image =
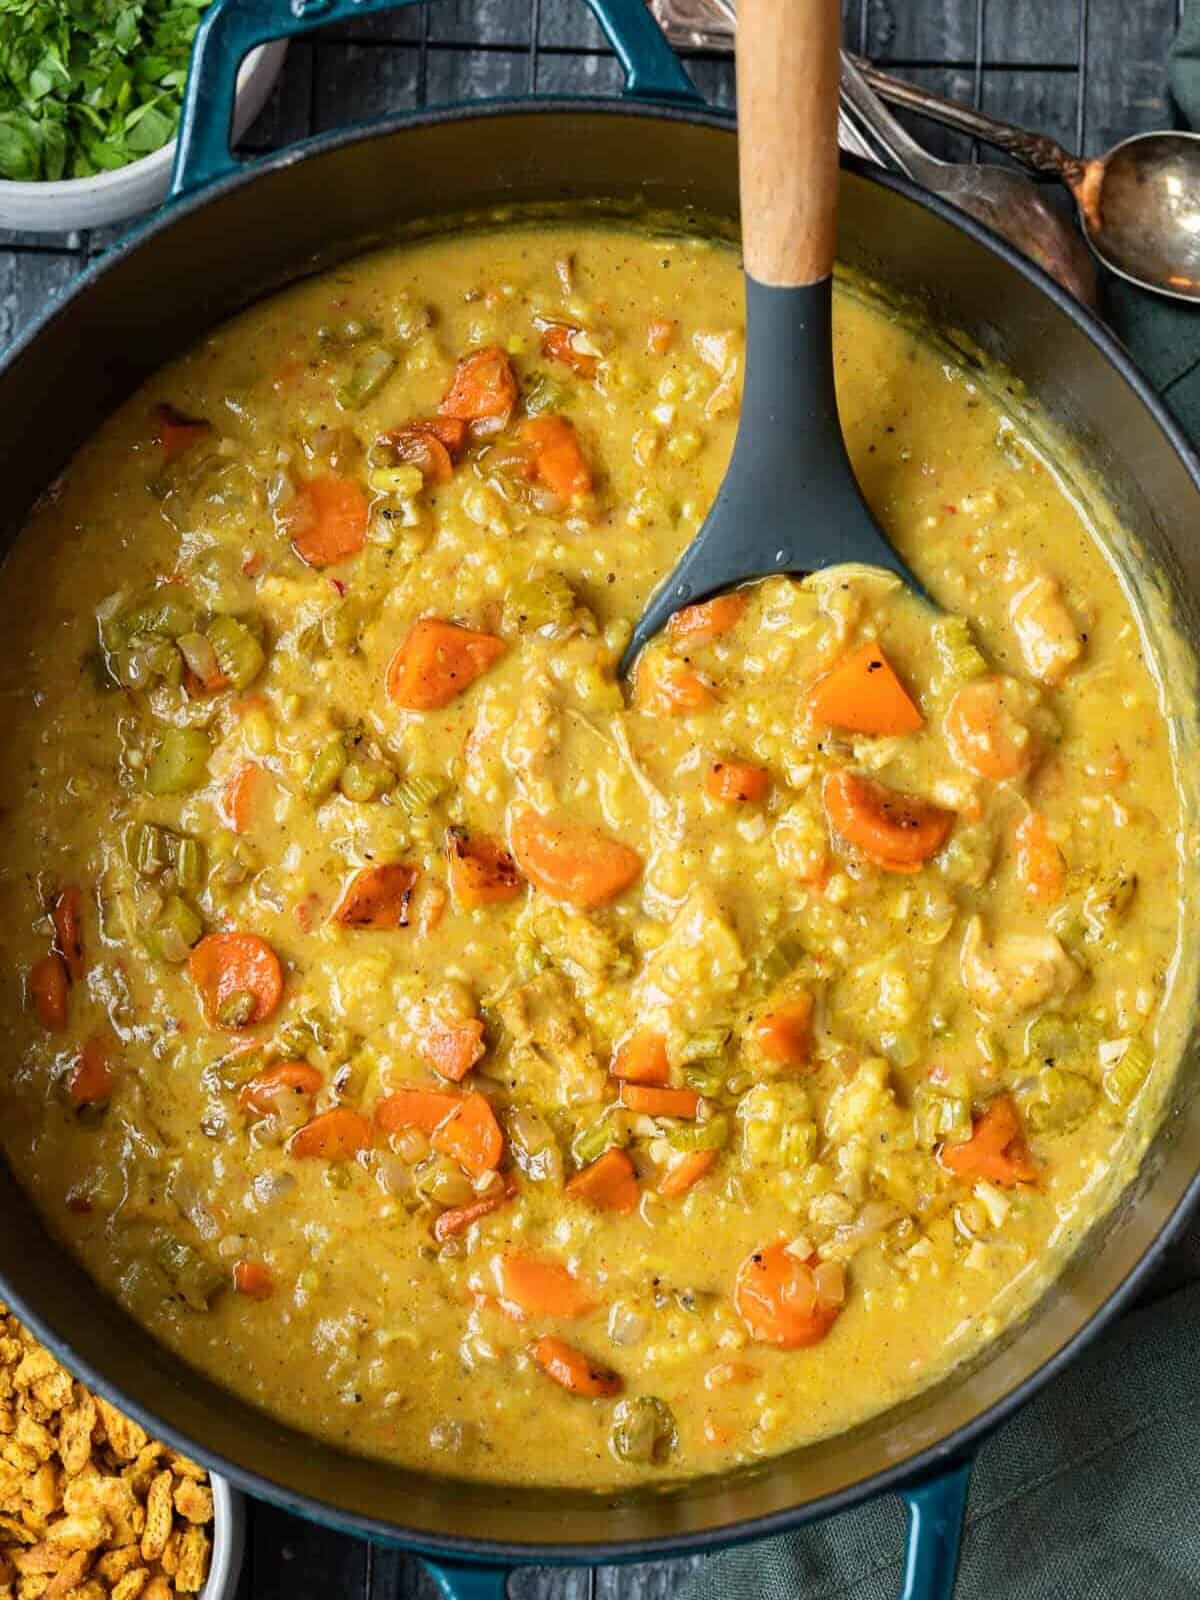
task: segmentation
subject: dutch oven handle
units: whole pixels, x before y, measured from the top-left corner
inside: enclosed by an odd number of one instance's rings
[[[295,36],[332,23],[344,22],[418,2],[414,0],[212,0],[197,29],[178,135],[169,198],[179,198],[240,169],[229,147],[237,69],[251,49],[270,41]],[[702,99],[642,0],[587,0],[621,62],[625,75],[625,93],[632,97],[678,103],[696,103]]]
[[[908,1525],[901,1600],[953,1600],[972,1462],[969,1457],[902,1488],[899,1494],[907,1509]],[[507,1582],[512,1568],[473,1564],[423,1556],[444,1600],[507,1600]]]

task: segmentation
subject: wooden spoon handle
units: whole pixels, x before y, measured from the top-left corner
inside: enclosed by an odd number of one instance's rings
[[[838,170],[837,120],[841,23],[839,0],[739,0],[736,54],[743,251],[746,270],[761,284],[794,288],[818,282],[831,274],[835,255]]]

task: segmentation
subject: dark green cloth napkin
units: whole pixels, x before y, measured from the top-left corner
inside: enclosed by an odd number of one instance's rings
[[[984,1445],[973,1472],[956,1600],[1200,1600],[1200,1227],[1173,1249],[1142,1307],[1124,1316],[1097,1344]],[[792,1534],[711,1557],[684,1590],[688,1600],[898,1600],[904,1545],[904,1511],[890,1495]],[[1110,278],[1104,287],[1106,316],[1193,440],[1200,440],[1200,309],[1179,305]],[[1200,129],[1200,0],[1192,0],[1169,56],[1169,86],[1182,122]]]

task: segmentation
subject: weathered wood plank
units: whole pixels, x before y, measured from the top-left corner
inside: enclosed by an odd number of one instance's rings
[[[974,59],[976,37],[975,26],[975,6],[968,0],[924,0],[919,6],[908,0],[869,0],[867,7],[866,52],[879,61],[906,60],[925,62],[969,61]]]
[[[1069,150],[1074,146],[1079,88],[1078,74],[1074,71],[1048,72],[1033,69],[985,70],[982,83],[982,108],[992,116],[1056,138]]]
[[[245,153],[265,152],[289,145],[304,137],[311,129],[315,46],[307,41],[295,41],[290,44],[284,68],[259,116],[244,135],[239,147]]]
[[[366,1595],[368,1547],[364,1542],[298,1518],[260,1501],[252,1506],[247,1535],[246,1559],[238,1592],[238,1600],[336,1600],[358,1600]]]
[[[312,129],[317,132],[415,107],[418,103],[419,52],[414,46],[381,49],[371,45],[318,43],[312,95]]]
[[[28,324],[62,293],[78,274],[80,264],[75,256],[63,254],[37,254],[3,249],[0,253],[0,348],[7,345],[25,329]]]
[[[1088,64],[1083,142],[1086,153],[1098,153],[1132,132],[1171,125],[1166,95],[1166,49],[1175,27],[1175,0],[1144,0],[1118,8],[1116,0],[1093,0],[1088,37]]]
[[[431,49],[428,56],[426,102],[431,105],[465,103],[501,96],[521,96],[530,90],[530,58],[523,52],[447,50]]]
[[[614,56],[589,53],[585,54],[541,54],[537,62],[536,87],[537,93],[572,96],[618,95],[622,86],[622,72]]]

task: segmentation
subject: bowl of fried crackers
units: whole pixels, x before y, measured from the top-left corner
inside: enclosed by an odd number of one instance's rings
[[[231,1600],[237,1587],[244,1542],[244,1506],[238,1491],[177,1451],[152,1439],[140,1425],[79,1382],[0,1304],[0,1600],[161,1600],[197,1596],[202,1600]]]

